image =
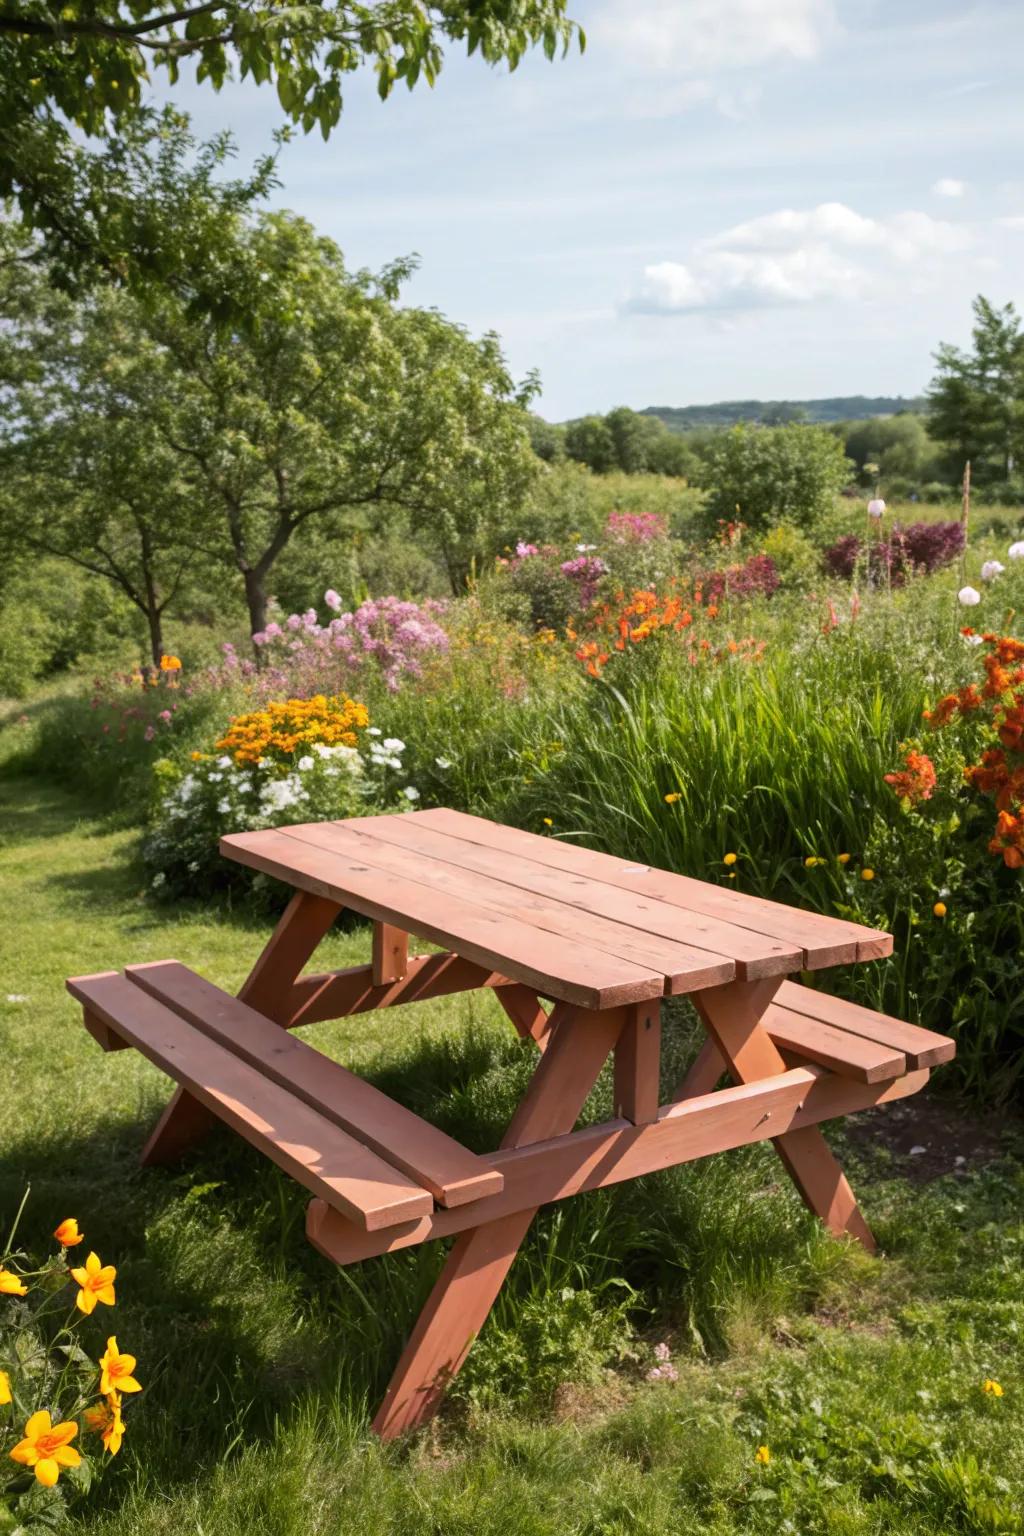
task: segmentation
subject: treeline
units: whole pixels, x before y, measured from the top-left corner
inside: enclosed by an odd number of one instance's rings
[[[598,474],[643,472],[676,476],[715,490],[714,470],[722,458],[718,443],[724,433],[772,432],[790,426],[830,435],[843,444],[851,487],[880,487],[890,496],[940,500],[955,493],[961,484],[966,461],[971,463],[973,484],[986,499],[1011,505],[1024,504],[1024,334],[1014,305],[998,307],[981,295],[973,303],[975,321],[969,350],[942,343],[935,354],[936,371],[923,402],[904,402],[897,398],[840,397],[816,402],[741,402],[707,407],[631,409],[622,405],[604,415],[591,414],[558,426],[532,417],[531,438],[535,453],[549,463],[571,458]],[[826,408],[857,404],[871,413],[825,421]],[[804,406],[818,406],[819,421],[809,419]],[[883,407],[917,405],[888,413]]]

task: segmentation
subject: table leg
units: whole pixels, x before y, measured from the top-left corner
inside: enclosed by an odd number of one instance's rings
[[[760,1020],[783,978],[771,978],[753,982],[733,982],[695,994],[693,1001],[725,1063],[736,1082],[751,1082],[786,1071],[786,1063]],[[818,1127],[811,1126],[771,1139],[804,1201],[834,1235],[848,1234],[873,1253],[876,1241],[858,1207],[853,1191]],[[700,1071],[709,1075],[714,1069],[714,1057],[708,1052]]]
[[[333,923],[340,909],[339,904],[305,892],[297,892],[292,898],[268,942],[239,992],[239,998],[279,1023],[285,1023],[289,997],[293,983]],[[143,1149],[140,1160],[147,1165],[173,1161],[203,1138],[216,1123],[216,1118],[187,1091],[179,1087],[175,1091]]]
[[[457,1238],[398,1363],[372,1426],[385,1441],[423,1424],[437,1411],[447,1385],[457,1372],[488,1315],[536,1212],[535,1207],[477,1227]],[[550,1040],[503,1140],[503,1147],[518,1146],[570,1132],[627,1019],[627,1009],[595,1014],[558,1005],[552,1015]]]
[[[546,1047],[551,1025],[551,1019],[535,994],[525,985],[516,983],[496,989],[497,999],[522,1039],[532,1038],[542,1052]]]

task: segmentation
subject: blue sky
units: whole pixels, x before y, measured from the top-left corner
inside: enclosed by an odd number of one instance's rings
[[[540,369],[543,413],[553,420],[614,406],[862,393],[917,393],[927,382],[938,340],[967,341],[973,294],[1024,302],[1024,172],[1020,67],[1024,52],[1024,3],[903,0],[582,0],[569,9],[589,33],[586,54],[549,64],[538,53],[511,75],[450,54],[438,85],[378,101],[370,77],[352,78],[341,123],[329,141],[299,136],[283,151],[276,204],[295,209],[341,245],[351,266],[375,266],[415,250],[422,259],[407,299],[436,307],[474,332],[498,330],[515,373]],[[203,133],[230,126],[244,161],[265,150],[281,117],[272,88],[233,84],[218,95],[187,85],[174,94]]]

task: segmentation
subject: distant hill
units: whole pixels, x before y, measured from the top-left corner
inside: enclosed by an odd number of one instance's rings
[[[638,413],[658,418],[673,432],[684,433],[695,428],[730,426],[742,422],[776,423],[797,420],[818,424],[924,410],[924,397],[868,397],[858,396],[797,401],[733,401],[683,407],[649,406]]]

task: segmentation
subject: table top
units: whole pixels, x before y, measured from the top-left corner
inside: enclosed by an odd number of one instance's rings
[[[814,913],[451,810],[437,809],[228,835],[220,841],[224,856],[443,946],[501,976],[527,984],[543,996],[594,1009],[691,992],[735,980],[747,980],[885,957],[892,952],[892,936],[851,922]]]

